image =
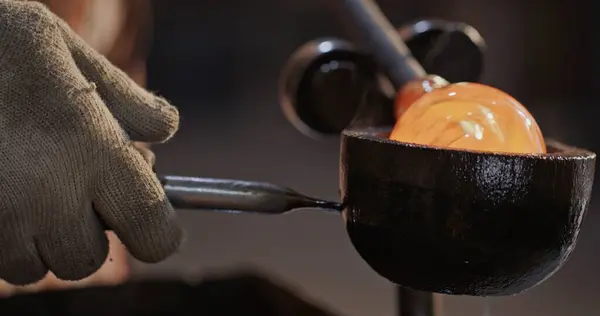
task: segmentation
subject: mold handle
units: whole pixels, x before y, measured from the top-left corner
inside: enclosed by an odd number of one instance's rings
[[[313,208],[337,212],[343,208],[339,203],[322,200],[303,195],[293,190],[269,183],[221,179],[174,176],[162,176],[160,178],[167,196],[175,208],[191,209],[238,213],[282,214],[300,208]]]

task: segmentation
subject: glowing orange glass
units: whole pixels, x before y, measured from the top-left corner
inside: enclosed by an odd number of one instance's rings
[[[451,148],[511,153],[546,153],[546,148],[541,131],[535,120],[525,107],[509,95],[495,88],[475,83],[462,83],[447,85],[440,84],[429,91],[421,90],[421,97],[417,97],[421,82],[401,91],[402,97],[398,96],[396,112],[399,118],[389,138],[398,141]],[[416,101],[410,102],[411,97]]]

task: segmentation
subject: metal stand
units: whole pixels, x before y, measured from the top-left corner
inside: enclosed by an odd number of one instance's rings
[[[434,298],[433,293],[414,291],[398,286],[396,288],[397,314],[399,316],[441,316],[436,314]]]

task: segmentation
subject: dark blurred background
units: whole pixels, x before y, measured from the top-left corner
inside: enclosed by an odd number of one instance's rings
[[[277,82],[280,70],[291,53],[305,41],[324,36],[345,36],[324,1],[308,0],[215,1],[155,0],[155,25],[149,76],[150,88],[167,97],[181,109],[182,128],[174,140],[156,148],[159,172],[172,174],[263,180],[297,188],[300,192],[337,200],[338,180],[338,140],[314,141],[302,135],[284,120],[277,101]],[[598,76],[600,49],[594,39],[600,23],[593,18],[593,2],[571,1],[439,0],[397,1],[385,0],[378,3],[397,27],[414,19],[433,17],[466,22],[479,30],[489,46],[483,81],[511,93],[531,110],[546,136],[596,151],[600,149],[597,99],[600,83]],[[175,275],[196,278],[205,274],[251,266],[258,268],[280,278],[303,293],[342,315],[354,316],[395,315],[394,287],[370,269],[354,251],[347,238],[341,219],[336,216],[311,212],[301,212],[281,217],[235,216],[181,210],[180,214],[189,232],[188,241],[181,253],[159,265],[136,265],[137,276]],[[489,304],[491,315],[587,316],[600,314],[600,263],[596,244],[600,239],[600,201],[594,198],[577,250],[568,264],[546,283],[519,296],[493,299],[444,297],[445,316],[484,315],[484,305]]]

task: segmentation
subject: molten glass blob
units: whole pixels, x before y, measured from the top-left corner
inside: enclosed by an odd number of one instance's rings
[[[402,114],[413,104],[426,93],[429,93],[435,89],[437,89],[449,85],[449,82],[438,76],[434,75],[430,75],[425,78],[409,82],[402,87],[396,96],[394,107],[394,114],[396,119],[399,119]]]
[[[535,120],[525,107],[509,95],[495,88],[475,83],[459,83],[435,88],[423,95],[408,107],[404,105],[402,112],[391,134],[389,139],[404,142],[458,149],[464,149],[510,153],[546,153],[546,148],[541,131]]]

